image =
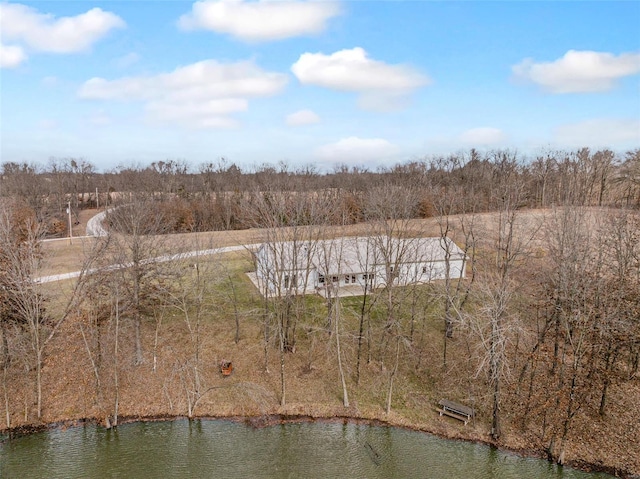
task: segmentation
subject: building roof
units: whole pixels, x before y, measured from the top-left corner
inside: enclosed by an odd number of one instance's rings
[[[264,267],[272,269],[275,264],[281,270],[301,270],[315,268],[321,274],[344,274],[372,271],[376,265],[398,265],[408,263],[423,263],[445,261],[447,253],[451,261],[465,258],[464,252],[450,239],[438,237],[418,238],[390,238],[383,236],[369,236],[367,237],[344,237],[332,239],[312,241],[294,241],[271,243],[263,243],[257,254],[258,260]]]

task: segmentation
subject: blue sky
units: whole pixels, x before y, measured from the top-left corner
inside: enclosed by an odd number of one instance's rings
[[[143,164],[166,159],[183,159],[194,167],[223,157],[244,167],[283,161],[292,166],[314,164],[323,171],[339,164],[374,167],[464,150],[508,148],[532,155],[546,149],[609,148],[619,152],[640,147],[640,1],[459,2],[451,1],[256,1],[242,0],[93,2],[91,1],[0,3],[0,160],[45,163],[51,157],[83,157],[105,171],[121,164]]]

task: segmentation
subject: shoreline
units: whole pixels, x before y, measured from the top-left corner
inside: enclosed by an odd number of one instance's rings
[[[441,439],[478,444],[521,456],[545,460],[552,463],[546,452],[538,449],[512,447],[505,443],[467,436],[463,434],[448,434],[419,425],[402,423],[386,419],[344,415],[338,416],[328,416],[308,414],[276,413],[257,415],[203,415],[190,418],[183,415],[174,415],[162,414],[145,416],[141,415],[130,415],[118,417],[118,425],[185,420],[190,421],[198,420],[207,421],[230,421],[244,424],[254,428],[264,428],[285,424],[308,423],[331,423],[354,424],[398,428],[428,434]],[[84,418],[68,419],[48,423],[36,424],[32,423],[9,428],[0,428],[0,444],[29,435],[58,429],[65,430],[70,428],[92,426],[108,429],[118,426],[105,427],[105,421],[95,417]],[[628,471],[604,464],[593,463],[582,459],[570,459],[564,465],[560,465],[587,472],[598,473],[604,473],[625,479],[639,479],[640,477]]]

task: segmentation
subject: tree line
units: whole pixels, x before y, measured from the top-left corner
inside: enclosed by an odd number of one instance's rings
[[[147,166],[133,165],[119,166],[109,171],[99,172],[95,165],[84,159],[50,159],[46,165],[10,162],[2,163],[0,179],[0,197],[20,198],[45,222],[48,234],[63,236],[68,228],[65,213],[69,204],[76,213],[79,209],[124,203],[134,194],[143,194],[157,199],[167,218],[171,218],[170,230],[177,232],[244,229],[255,222],[242,207],[247,197],[273,192],[302,195],[331,191],[341,199],[333,222],[337,224],[347,219],[353,223],[362,221],[366,190],[389,183],[414,186],[417,196],[413,217],[429,217],[436,213],[435,203],[439,197],[455,192],[459,199],[452,207],[461,212],[465,203],[473,202],[477,211],[487,211],[492,208],[492,186],[508,175],[516,174],[524,185],[519,207],[545,208],[568,203],[583,206],[617,206],[636,207],[640,205],[640,148],[619,155],[610,150],[593,151],[583,148],[575,151],[548,151],[534,156],[523,156],[514,151],[493,151],[481,153],[476,150],[445,156],[435,156],[372,170],[338,164],[329,172],[321,172],[312,165],[292,167],[284,163],[243,169],[223,158],[194,168],[182,160],[156,161]],[[172,198],[170,204],[161,200]]]

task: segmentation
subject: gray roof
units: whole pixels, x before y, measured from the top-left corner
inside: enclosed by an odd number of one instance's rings
[[[321,274],[344,274],[370,271],[376,265],[397,265],[405,263],[421,263],[445,261],[447,252],[451,260],[464,259],[464,252],[449,238],[432,237],[424,238],[390,238],[383,236],[370,236],[366,237],[344,237],[332,239],[312,241],[294,241],[263,244],[257,254],[258,260],[263,262],[263,266],[270,268],[275,262],[281,270],[292,269],[301,270],[315,267]]]

